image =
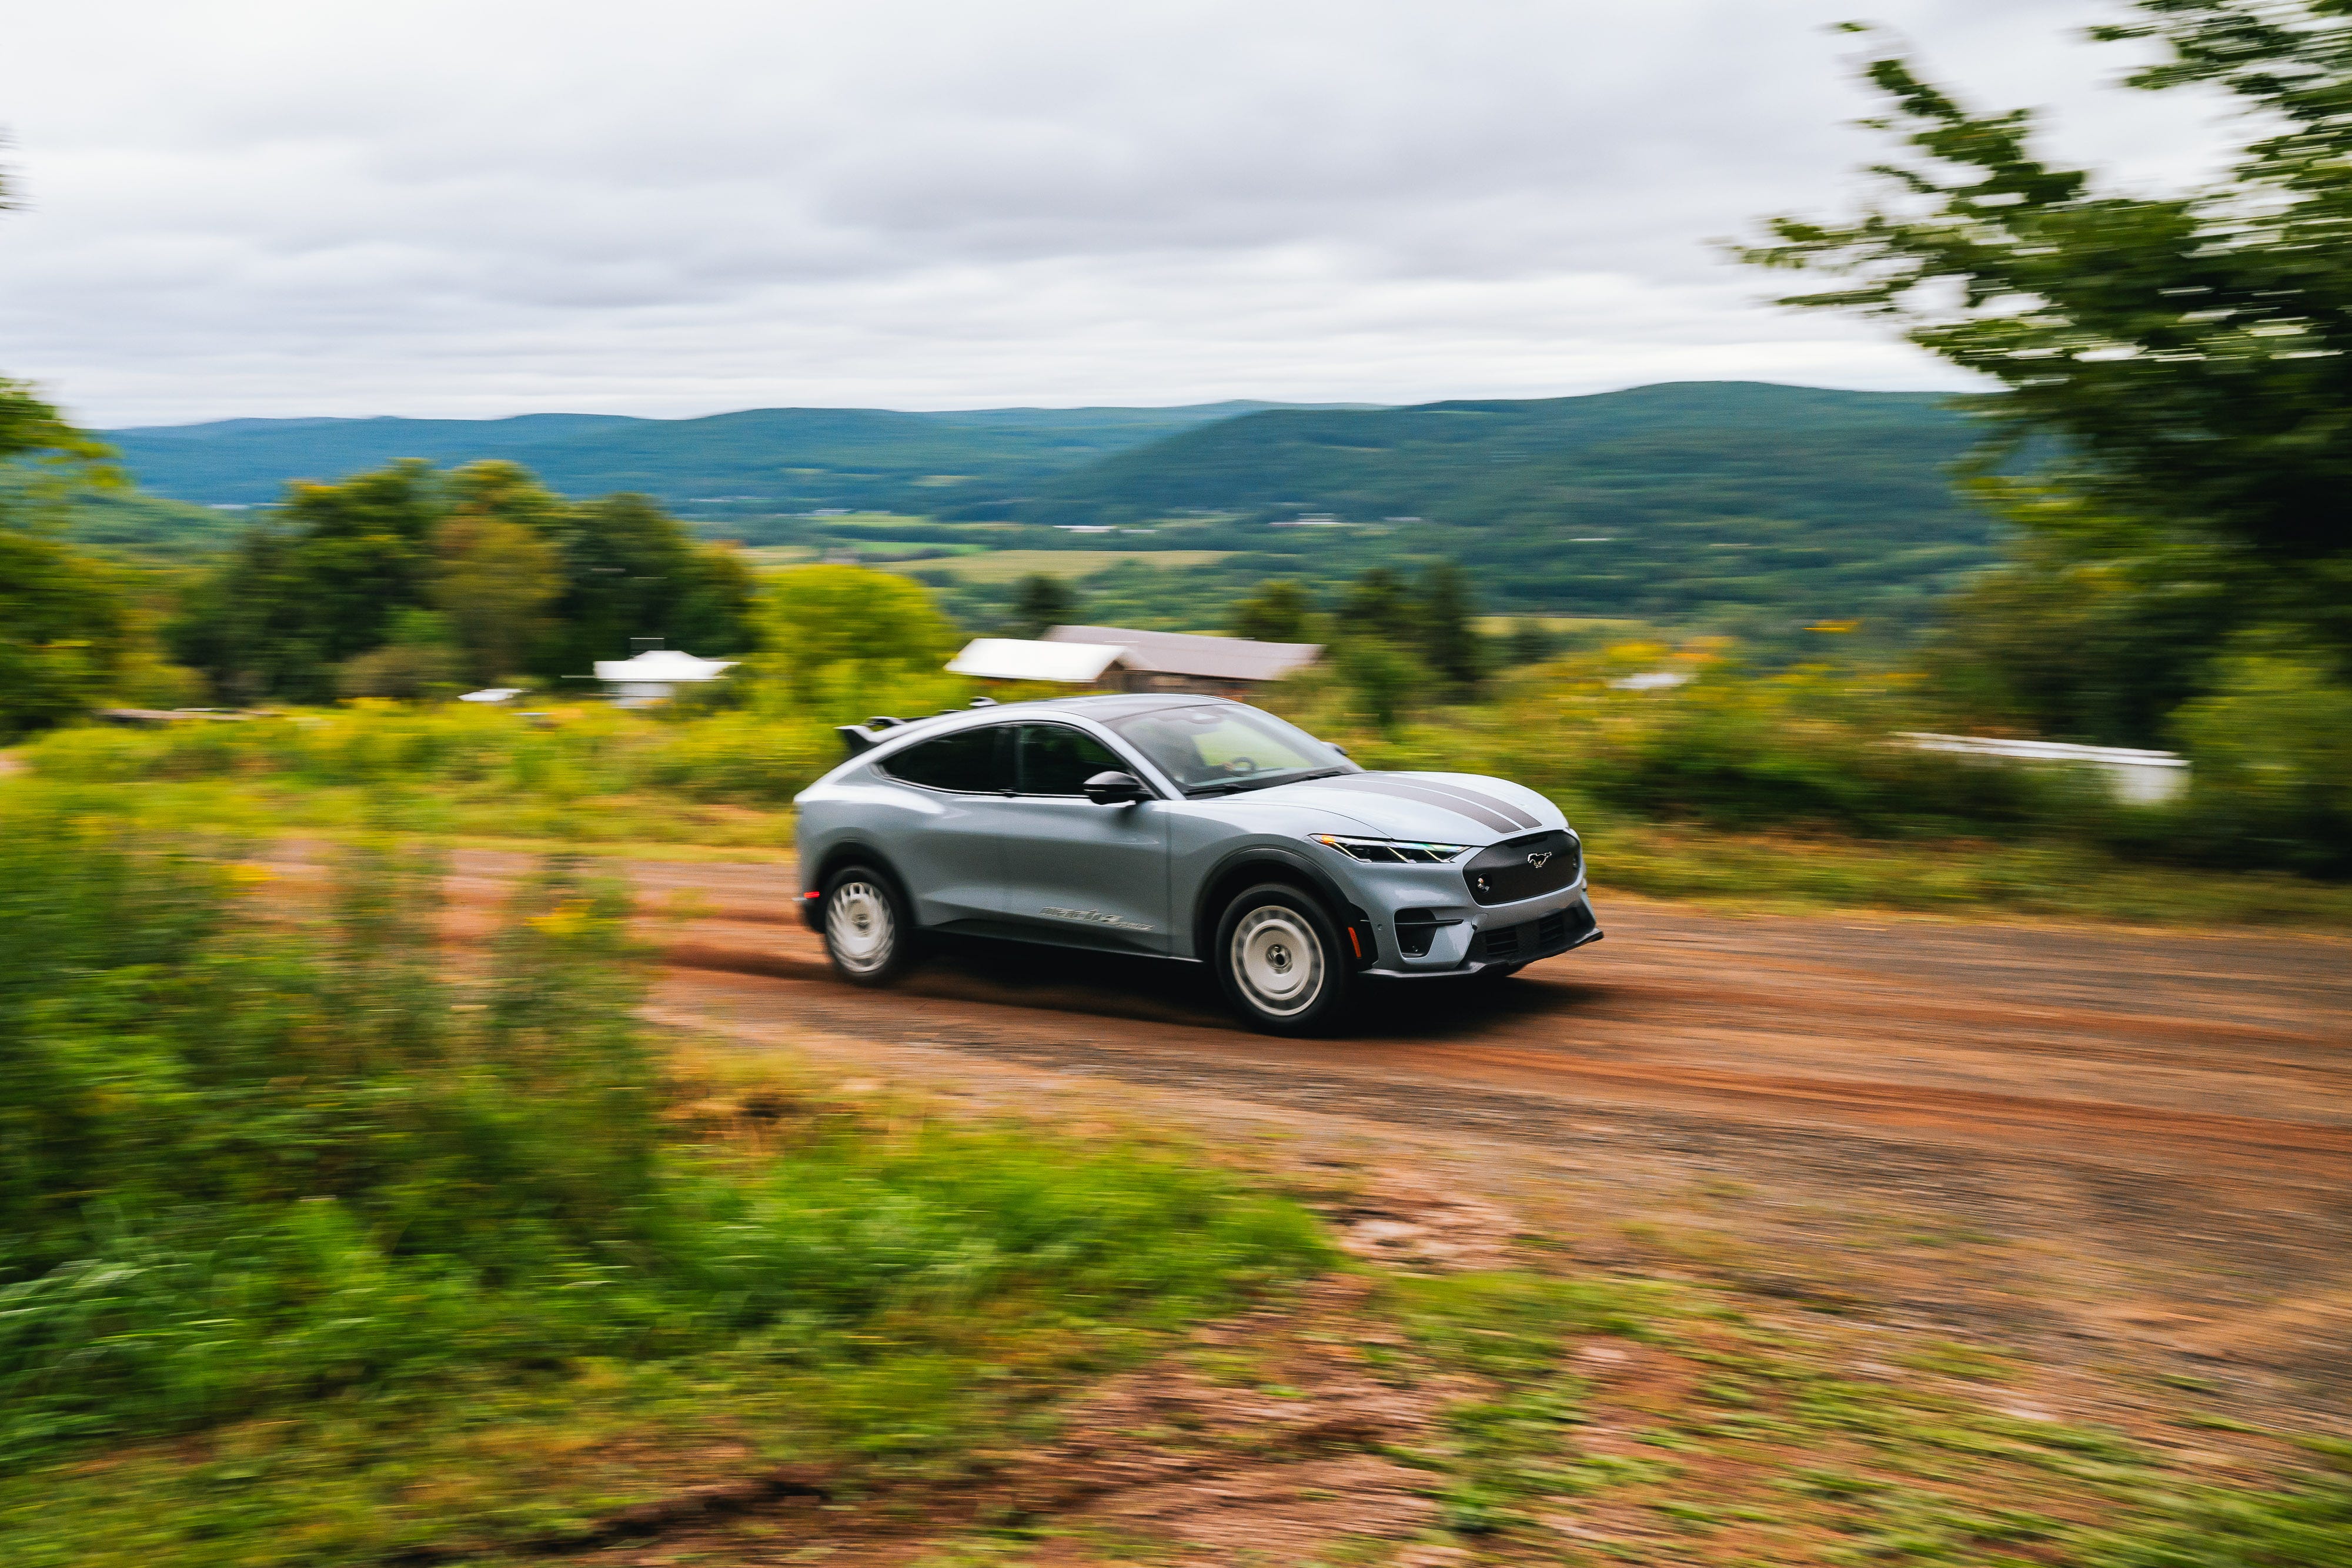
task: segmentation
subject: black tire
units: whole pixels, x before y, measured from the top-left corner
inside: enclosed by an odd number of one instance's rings
[[[919,935],[906,900],[893,879],[872,866],[856,863],[836,870],[825,879],[820,906],[819,931],[835,975],[854,985],[883,987],[900,979],[918,957]]]
[[[1232,900],[1220,918],[1211,958],[1228,1000],[1244,1019],[1262,1032],[1293,1037],[1321,1032],[1344,1019],[1355,988],[1353,969],[1343,956],[1349,950],[1339,925],[1313,896],[1288,883],[1266,883],[1249,888]]]

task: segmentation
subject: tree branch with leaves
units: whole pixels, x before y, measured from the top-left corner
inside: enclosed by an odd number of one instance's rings
[[[2031,113],[1974,111],[1897,53],[1869,59],[1863,71],[1886,107],[1865,124],[1898,139],[1901,155],[1873,169],[1877,196],[1840,223],[1786,216],[1769,221],[1770,242],[1739,248],[1744,260],[1834,279],[1832,287],[1787,297],[1785,305],[1856,312],[1895,324],[1912,343],[2006,388],[1997,408],[2011,439],[2040,433],[2062,438],[2073,483],[2117,510],[2193,527],[2273,563],[2341,556],[2352,544],[2345,499],[2352,487],[2352,9],[2341,0],[2138,0],[2136,21],[2093,29],[2095,38],[2156,42],[2164,57],[2125,79],[2136,90],[2212,88],[2234,103],[2250,136],[2226,176],[2208,187],[2165,197],[2107,191],[2090,172],[2054,165],[2038,154]]]

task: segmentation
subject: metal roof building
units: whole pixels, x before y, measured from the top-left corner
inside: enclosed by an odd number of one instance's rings
[[[1281,678],[1317,661],[1321,645],[1261,643],[1250,640],[1097,626],[1055,626],[1041,640],[983,638],[972,640],[946,667],[950,672],[992,679],[1039,681],[1108,687],[1123,692],[1189,691],[1219,695],[1242,695],[1258,685]]]
[[[1111,627],[1075,625],[1053,627],[1046,634],[1046,642],[1108,646],[1118,649],[1118,689],[1132,691],[1191,690],[1226,695],[1241,695],[1253,686],[1285,677],[1315,663],[1323,652],[1320,644],[1280,643],[1188,633],[1143,631]]]

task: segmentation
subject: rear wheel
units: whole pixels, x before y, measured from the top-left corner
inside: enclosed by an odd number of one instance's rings
[[[836,974],[854,984],[874,987],[890,984],[903,975],[915,956],[916,933],[894,883],[870,866],[854,865],[840,869],[826,880],[822,903],[822,930],[827,955]]]
[[[1328,1027],[1342,1016],[1352,988],[1353,973],[1340,955],[1348,951],[1338,925],[1313,897],[1287,884],[1269,883],[1251,888],[1231,901],[1220,921],[1214,950],[1217,973],[1227,998],[1245,1019],[1263,1031],[1286,1035],[1308,1034]]]

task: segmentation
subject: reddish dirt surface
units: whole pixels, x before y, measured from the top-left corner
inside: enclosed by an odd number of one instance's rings
[[[2139,1427],[2186,1386],[2232,1416],[2297,1430],[2337,1430],[2352,1394],[2352,942],[2331,936],[1832,916],[1743,916],[1595,893],[1608,940],[1495,986],[1396,982],[1376,989],[1347,1038],[1274,1040],[1237,1027],[1199,967],[972,945],[939,952],[903,987],[867,992],[836,981],[792,904],[789,866],[647,862],[628,868],[665,969],[647,1016],[709,1051],[792,1054],[980,1112],[1180,1127],[1315,1196],[1358,1251],[1422,1270],[1517,1264],[1690,1280],[1844,1332],[1993,1344],[2034,1370],[2024,1400],[2062,1418]],[[1255,1532],[1288,1543],[1318,1535],[1318,1500],[1352,1495],[1409,1540],[1423,1512],[1409,1485],[1346,1469],[1369,1458],[1286,1452],[1281,1479],[1162,1474],[1144,1451],[1065,1458],[1074,1476],[1136,1469],[1060,1506],[1108,1527],[1149,1518],[1212,1556]],[[927,1525],[898,1542],[787,1528],[772,1559],[738,1536],[706,1542],[712,1561],[908,1561]],[[452,888],[461,909],[495,900],[520,857],[460,854]],[[1391,1404],[1381,1420],[1410,1429],[1428,1413]]]
[[[1740,916],[1596,893],[1608,939],[1492,987],[1423,980],[1375,987],[1348,1037],[1299,1042],[1260,1037],[1232,1021],[1201,967],[974,944],[939,953],[904,986],[877,993],[839,983],[792,904],[789,866],[654,863],[631,867],[651,937],[670,966],[651,1008],[659,1021],[748,1049],[783,1044],[1016,1104],[1045,1085],[1124,1088],[1113,1101],[1262,1138],[1384,1145],[1602,1258],[1642,1249],[1805,1291],[1870,1291],[1853,1275],[1897,1276],[1914,1251],[1957,1281],[1987,1271],[2013,1287],[1920,1292],[1916,1310],[2058,1327],[2112,1317],[2118,1293],[2184,1352],[2264,1337],[2260,1317],[2334,1338],[2352,1305],[2352,942],[2338,937],[1837,916]],[[460,900],[491,899],[520,858],[468,853],[456,866]],[[2279,1346],[2282,1397],[2307,1374],[2347,1375]]]

